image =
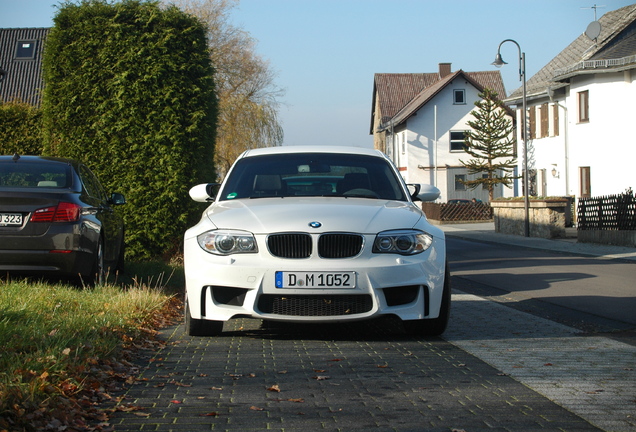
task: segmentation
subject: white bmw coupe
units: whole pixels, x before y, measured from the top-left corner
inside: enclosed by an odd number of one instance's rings
[[[343,147],[284,146],[245,151],[235,162],[222,184],[199,184],[189,191],[195,201],[210,203],[198,224],[186,231],[184,241],[186,288],[186,332],[192,336],[211,336],[221,334],[225,321],[238,317],[251,317],[264,320],[294,322],[340,322],[369,319],[383,315],[394,315],[401,319],[407,332],[417,335],[438,335],[444,332],[449,318],[451,294],[444,233],[440,229],[430,224],[421,209],[414,201],[434,201],[439,195],[439,189],[428,185],[407,185],[387,156],[376,150]]]

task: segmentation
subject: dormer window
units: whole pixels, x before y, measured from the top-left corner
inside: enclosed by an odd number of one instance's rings
[[[453,92],[453,103],[457,105],[462,105],[466,104],[465,91],[464,89],[455,89]]]
[[[35,52],[36,40],[22,40],[17,42],[16,50],[15,55],[15,59],[22,60],[31,60],[35,58]]]

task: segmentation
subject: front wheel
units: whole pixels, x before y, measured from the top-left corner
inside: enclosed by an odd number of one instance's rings
[[[186,294],[185,305],[185,331],[188,336],[217,336],[221,334],[223,329],[223,321],[215,321],[191,318],[189,303]]]
[[[439,316],[433,319],[410,320],[402,322],[407,333],[416,336],[440,336],[446,329],[450,314],[451,295],[450,276],[450,272],[447,263],[445,269],[443,290]]]

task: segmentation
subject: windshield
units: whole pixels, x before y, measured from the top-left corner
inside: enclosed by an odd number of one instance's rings
[[[388,162],[378,157],[360,155],[329,153],[293,153],[295,154],[268,155],[249,157],[240,160],[235,164],[219,197],[219,201],[245,198],[333,196],[348,197],[357,197],[404,201],[408,200],[399,180]]]
[[[71,169],[67,164],[53,163],[23,163],[10,161],[0,163],[0,187],[23,188],[66,188],[70,187],[71,181]]]

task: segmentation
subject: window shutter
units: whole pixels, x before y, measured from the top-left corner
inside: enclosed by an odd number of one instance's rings
[[[554,104],[553,107],[553,120],[552,118],[553,124],[553,136],[559,136],[559,108],[557,104]]]
[[[530,140],[535,139],[536,135],[535,133],[536,127],[536,111],[534,106],[529,107],[529,138]]]
[[[546,103],[541,105],[540,109],[540,113],[541,119],[540,118],[541,126],[540,137],[543,138],[548,137],[549,133],[548,126],[549,122],[548,121],[549,118],[548,113],[548,104]]]

